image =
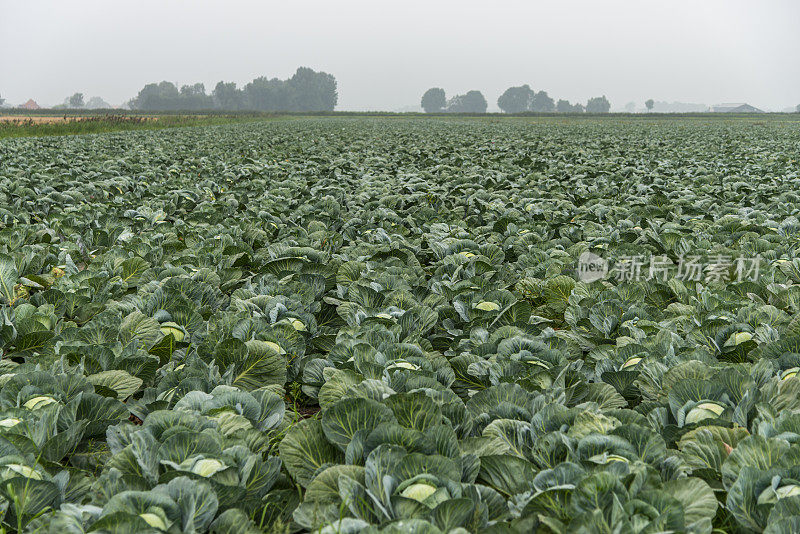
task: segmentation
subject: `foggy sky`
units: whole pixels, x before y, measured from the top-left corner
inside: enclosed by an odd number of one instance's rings
[[[418,105],[422,93],[431,86],[443,87],[449,96],[472,89],[482,90],[493,111],[498,96],[510,85],[530,84],[534,90],[547,90],[552,98],[584,102],[590,97],[606,94],[615,110],[634,100],[639,108],[646,99],[704,103],[747,102],[761,108],[780,110],[800,103],[800,0],[625,0],[473,1],[469,0],[339,1],[147,0],[127,1],[71,0],[0,0],[0,95],[14,106],[33,97],[41,106],[61,103],[67,95],[82,91],[86,97],[100,96],[116,106],[135,96],[144,83],[170,80],[179,85],[201,81],[209,93],[218,80],[237,82],[241,86],[257,76],[287,78],[301,65],[333,74],[339,83],[339,110],[389,110]]]

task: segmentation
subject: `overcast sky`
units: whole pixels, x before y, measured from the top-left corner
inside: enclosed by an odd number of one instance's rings
[[[605,94],[617,109],[634,100],[640,108],[645,99],[704,103],[747,102],[761,108],[780,110],[800,103],[800,0],[585,0],[387,1],[365,0],[336,1],[150,0],[0,0],[0,95],[13,105],[32,98],[42,105],[60,104],[68,94],[79,92],[118,104],[129,100],[147,82],[170,80],[179,85],[201,81],[209,92],[219,79],[243,84],[260,75],[287,78],[301,65],[328,72],[338,79],[340,110],[389,110],[418,105],[422,93],[431,86],[443,87],[449,96],[472,89],[482,90],[492,110],[505,87],[526,83],[555,97],[584,102],[590,97]]]

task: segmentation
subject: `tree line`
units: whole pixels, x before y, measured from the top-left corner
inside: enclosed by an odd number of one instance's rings
[[[324,72],[317,72],[307,67],[300,67],[291,78],[284,80],[276,78],[258,77],[239,89],[234,82],[218,82],[210,94],[206,93],[204,84],[200,83],[178,87],[170,82],[151,83],[144,86],[129,103],[131,109],[152,111],[169,110],[195,111],[216,109],[226,111],[252,110],[257,111],[332,111],[336,106],[338,98],[336,78]]]
[[[567,100],[561,99],[557,102],[544,91],[534,91],[526,84],[521,86],[508,88],[497,100],[498,107],[505,113],[544,112],[575,113],[607,113],[610,109],[610,103],[605,96],[590,98],[585,105],[578,103],[572,104]],[[457,95],[447,100],[445,90],[439,88],[431,88],[424,93],[421,100],[421,106],[426,113],[486,113],[487,103],[485,98],[480,91],[472,90],[463,95]]]
[[[103,109],[110,109],[113,107],[102,98],[97,96],[91,97],[86,101],[83,93],[78,92],[66,98],[62,104],[53,106],[52,109],[86,109],[90,110]]]
[[[463,95],[457,95],[447,100],[445,91],[440,88],[431,88],[422,95],[421,105],[426,113],[446,112],[453,113],[485,113],[488,105],[486,99],[480,91],[474,90],[469,91]]]

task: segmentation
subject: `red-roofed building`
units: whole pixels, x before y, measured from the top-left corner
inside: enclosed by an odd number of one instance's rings
[[[23,109],[32,110],[36,110],[41,109],[39,105],[32,99],[29,99],[26,103],[21,106],[19,106]]]

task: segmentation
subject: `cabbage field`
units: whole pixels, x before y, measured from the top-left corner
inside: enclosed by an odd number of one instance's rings
[[[773,119],[530,119],[296,118],[280,121],[82,136],[8,139],[0,142],[0,511],[4,531],[70,534],[155,532],[492,533],[799,532],[800,520],[800,134],[798,123]]]

